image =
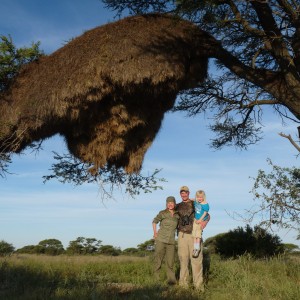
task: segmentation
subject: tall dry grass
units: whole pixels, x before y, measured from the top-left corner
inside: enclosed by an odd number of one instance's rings
[[[217,256],[212,256],[207,274],[205,292],[196,291],[192,288],[184,289],[177,286],[168,287],[165,283],[165,273],[159,283],[154,280],[152,270],[152,257],[145,257],[119,256],[115,257],[103,256],[60,256],[14,255],[7,258],[0,258],[0,299],[10,300],[57,299],[110,299],[190,299],[219,300],[226,299],[240,300],[257,299],[270,300],[293,300],[300,299],[300,260],[289,257],[279,257],[267,260],[255,260],[247,255],[235,260],[222,260]],[[206,258],[206,268],[210,260]],[[180,268],[177,261],[176,270]]]

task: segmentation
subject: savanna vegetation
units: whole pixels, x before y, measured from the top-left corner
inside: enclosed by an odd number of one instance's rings
[[[95,256],[88,255],[80,256],[76,255],[72,256],[61,255],[57,256],[21,254],[15,254],[9,257],[0,258],[0,299],[15,300],[27,300],[38,299],[42,300],[59,299],[164,299],[209,299],[228,300],[252,299],[293,300],[300,298],[300,263],[299,256],[281,256],[260,260],[255,259],[249,255],[240,256],[235,259],[223,260],[217,255],[205,256],[206,284],[205,292],[200,293],[191,288],[183,289],[178,286],[170,287],[164,283],[165,276],[163,272],[160,282],[155,281],[152,272],[152,256],[139,257],[125,256],[105,256],[101,255]],[[179,265],[177,261],[176,268],[178,275]]]
[[[299,248],[292,244],[282,244],[278,236],[269,233],[258,227],[252,228],[248,225],[244,228],[239,227],[226,233],[219,234],[206,240],[204,244],[204,265],[205,291],[201,292],[194,290],[192,286],[188,289],[183,289],[178,286],[170,287],[166,285],[166,275],[163,268],[160,281],[155,281],[152,268],[154,239],[149,240],[140,244],[135,248],[120,249],[111,245],[102,245],[102,241],[97,239],[80,237],[70,242],[67,248],[63,249],[60,241],[56,239],[47,239],[40,242],[36,245],[28,246],[15,250],[12,245],[4,241],[0,241],[0,299],[83,299],[217,299],[274,299],[295,300],[300,296],[300,261]],[[179,277],[179,262],[176,256],[175,269]]]
[[[256,258],[267,258],[299,250],[298,246],[293,244],[283,244],[279,236],[270,233],[264,229],[258,226],[251,228],[249,224],[244,227],[239,227],[206,239],[204,245],[209,253],[219,255],[223,258],[236,258],[241,255],[248,254]],[[100,255],[98,254],[113,256],[125,255],[140,256],[145,256],[154,251],[155,245],[155,240],[151,239],[137,245],[137,247],[131,247],[123,250],[119,247],[102,244],[102,241],[95,238],[77,237],[76,239],[69,242],[68,246],[64,249],[63,244],[58,240],[53,238],[40,241],[37,245],[27,245],[18,249],[4,240],[0,241],[0,256],[6,256],[14,253],[23,254],[43,254],[55,256],[63,254],[72,255]]]

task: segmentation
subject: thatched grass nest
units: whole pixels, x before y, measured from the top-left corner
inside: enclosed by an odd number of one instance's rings
[[[138,172],[141,168],[144,155],[158,132],[165,112],[172,108],[177,94],[181,90],[193,87],[205,78],[207,70],[207,54],[204,47],[206,39],[205,34],[191,23],[164,15],[142,15],[128,18],[89,30],[53,53],[25,66],[11,85],[9,89],[0,95],[0,153],[20,152],[34,141],[43,140],[58,133],[65,137],[69,151],[78,158],[93,165],[97,168],[106,165],[122,167],[128,172]]]

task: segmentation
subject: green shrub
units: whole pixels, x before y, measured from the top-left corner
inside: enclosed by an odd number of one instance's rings
[[[280,238],[276,235],[272,235],[265,230],[258,226],[255,226],[253,230],[248,224],[245,228],[239,227],[226,233],[219,234],[216,236],[208,239],[204,244],[209,250],[212,253],[218,253],[221,257],[225,258],[229,258],[231,257],[236,258],[247,253],[257,258],[262,258],[274,256],[284,252],[284,246],[281,242]]]
[[[8,243],[3,240],[1,240],[0,243],[0,256],[5,256],[11,254],[13,251],[14,253],[15,247],[14,249],[13,245]]]

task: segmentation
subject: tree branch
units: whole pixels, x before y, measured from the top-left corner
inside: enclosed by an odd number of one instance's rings
[[[299,153],[300,151],[300,146],[298,145],[297,144],[293,139],[291,136],[292,135],[288,135],[281,133],[278,134],[283,137],[288,139],[292,145],[296,148]]]
[[[258,29],[250,26],[249,22],[245,19],[242,16],[240,12],[237,7],[233,1],[229,1],[229,5],[232,11],[236,18],[235,22],[236,21],[241,24],[244,28],[246,32],[253,34],[256,36],[263,37],[265,37],[265,35],[264,31]]]
[[[261,105],[269,105],[282,104],[279,101],[275,100],[257,100],[253,101],[242,107],[244,108],[248,108]]]
[[[272,47],[273,53],[276,59],[280,65],[282,70],[287,69],[295,68],[293,60],[289,53],[289,52],[284,42],[283,37],[280,30],[277,26],[276,22],[273,17],[271,8],[267,2],[257,1],[251,1],[252,6],[256,12],[258,18],[261,25],[264,30],[266,36],[270,42]]]
[[[300,16],[298,14],[299,10],[299,4],[298,7],[298,13],[297,11],[288,1],[284,0],[277,0],[277,1],[282,9],[290,16],[292,23],[296,23],[299,19],[298,17]]]

